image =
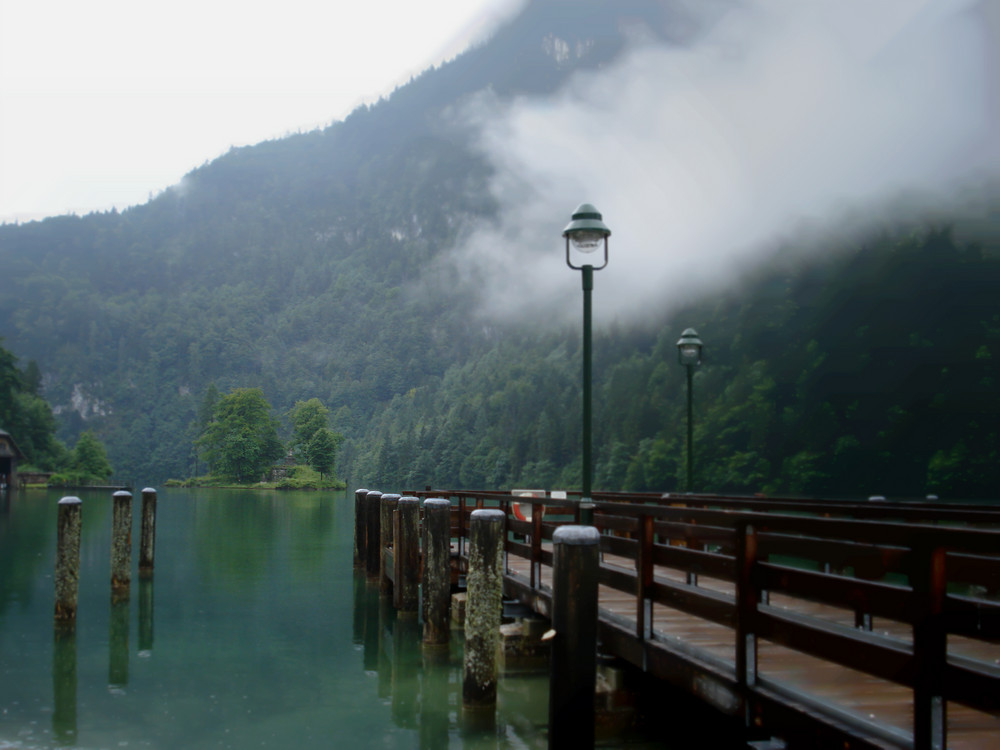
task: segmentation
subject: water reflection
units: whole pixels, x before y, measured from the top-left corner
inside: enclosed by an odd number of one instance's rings
[[[421,665],[420,652],[421,628],[415,616],[397,616],[391,643],[393,648],[392,661],[392,685],[391,689],[392,709],[392,718],[399,727],[413,729],[417,728],[417,705],[418,685],[417,676]]]
[[[521,675],[501,680],[495,726],[481,730],[466,721],[461,709],[461,633],[455,630],[451,647],[424,650],[417,620],[403,620],[353,568],[352,499],[297,493],[253,498],[250,494],[177,491],[164,492],[158,512],[156,581],[134,577],[133,607],[109,605],[110,493],[90,493],[83,524],[80,605],[75,636],[52,635],[52,579],[58,493],[20,493],[0,517],[0,638],[5,679],[0,680],[0,747],[145,747],[153,750],[272,746],[304,748],[377,746],[389,750],[420,748],[544,748],[545,685],[529,685],[530,699],[520,697]]]
[[[375,677],[377,693],[389,706],[393,725],[402,730],[415,730],[419,747],[424,750],[452,747],[471,748],[541,748],[547,746],[544,728],[547,721],[547,674],[511,676],[500,681],[497,709],[469,713],[463,710],[461,693],[462,667],[461,630],[453,631],[451,645],[425,648],[422,644],[422,625],[417,617],[401,615],[392,606],[391,597],[379,594],[377,585],[367,582],[363,571],[354,576],[354,643],[362,645],[364,670]],[[527,693],[533,697],[529,700],[522,699]]]
[[[149,656],[153,648],[153,614],[154,610],[153,581],[149,578],[142,578],[139,583],[139,640],[138,647],[140,656]]]
[[[280,553],[292,551],[288,559],[293,579],[314,580],[324,574],[324,557],[312,553],[327,546],[335,522],[334,505],[329,499],[312,493],[234,492],[226,502],[219,502],[215,499],[197,503],[195,519],[195,545],[199,568],[206,577],[220,582],[235,591],[243,591],[265,580]]]
[[[437,750],[437,748],[447,747],[449,727],[449,680],[450,676],[449,651],[441,647],[424,650],[420,690],[419,747],[423,750]]]
[[[73,630],[57,628],[55,632],[52,665],[52,678],[54,705],[52,717],[53,734],[58,746],[71,746],[75,743],[77,732],[77,654],[76,635]]]
[[[129,678],[129,604],[128,599],[112,597],[109,621],[109,657],[108,680],[109,690],[119,690],[127,686]]]

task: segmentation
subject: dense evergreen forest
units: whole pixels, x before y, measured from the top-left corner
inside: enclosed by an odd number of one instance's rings
[[[126,211],[0,226],[0,333],[14,356],[38,363],[43,377],[27,393],[45,393],[67,444],[89,429],[104,442],[117,477],[144,485],[205,472],[201,448],[206,394],[258,388],[279,416],[313,398],[330,410],[330,430],[341,436],[335,474],[358,486],[579,487],[580,478],[580,326],[547,326],[476,320],[477,291],[470,285],[433,286],[427,270],[477,223],[494,219],[498,208],[488,186],[494,169],[476,144],[475,126],[445,117],[450,107],[487,88],[498,98],[556,91],[576,70],[600,68],[620,54],[627,40],[613,19],[624,13],[642,17],[671,44],[697,31],[688,23],[666,23],[669,3],[581,1],[571,19],[557,1],[535,1],[489,41],[326,128],[228,152],[149,201]],[[1000,348],[1000,258],[996,226],[1000,189],[988,182],[969,188],[967,205],[951,214],[869,223],[864,235],[848,231],[817,252],[794,252],[777,245],[739,285],[638,322],[597,326],[594,344],[595,488],[669,491],[683,488],[686,380],[674,346],[682,330],[694,326],[705,341],[704,363],[694,375],[696,488],[704,491],[993,498],[1000,494],[1000,389],[996,371]],[[556,34],[588,52],[569,62],[554,58],[542,41]],[[275,423],[281,440],[294,439],[292,424]]]

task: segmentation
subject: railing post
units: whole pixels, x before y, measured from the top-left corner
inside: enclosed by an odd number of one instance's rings
[[[370,491],[366,494],[365,503],[366,533],[366,559],[365,564],[367,581],[377,583],[379,579],[382,554],[380,549],[381,529],[380,531],[381,509],[380,511],[382,493],[378,491]]]
[[[911,583],[919,610],[913,624],[913,655],[915,670],[914,695],[914,731],[913,738],[915,750],[944,750],[946,741],[946,703],[943,693],[947,656],[947,634],[943,616],[947,582],[945,550],[929,541],[914,546],[914,566]]]
[[[552,625],[555,635],[552,641],[550,664],[549,732],[549,748],[593,748],[595,735],[596,644],[597,638],[599,552],[600,533],[594,526],[562,526],[553,535],[553,572]]]
[[[534,589],[541,583],[541,569],[542,565],[541,561],[542,543],[542,520],[544,515],[545,507],[544,503],[535,504],[533,500],[532,505],[532,527],[531,550],[530,583],[531,588]]]
[[[499,646],[502,608],[502,590],[503,580],[502,559],[505,519],[503,511],[496,509],[477,509],[470,515],[469,566],[467,578],[463,691],[463,707],[467,709],[482,709],[493,708],[496,702]]]
[[[445,498],[428,498],[424,503],[423,548],[424,559],[423,578],[421,587],[423,610],[423,644],[430,646],[446,645],[450,638],[449,610],[450,600],[450,521],[451,503]]]
[[[120,490],[113,493],[112,502],[111,579],[112,601],[125,601],[129,599],[130,589],[131,561],[132,499],[133,495],[129,491]]]
[[[57,538],[57,551],[54,575],[55,597],[54,619],[57,627],[66,631],[72,631],[75,627],[79,585],[80,553],[80,546],[82,523],[82,501],[77,497],[64,497],[58,503]]]
[[[736,561],[737,569],[736,592],[737,608],[736,651],[735,658],[737,683],[743,687],[753,687],[756,683],[757,669],[757,644],[755,622],[759,596],[754,578],[755,565],[757,554],[757,536],[755,528],[750,524],[742,524],[736,528]]]
[[[394,514],[401,495],[395,494],[382,494],[380,501],[380,518],[379,551],[378,555],[379,569],[378,577],[380,594],[388,596],[393,594],[393,582],[390,577],[385,558],[385,553],[387,548],[395,545],[394,532]]]
[[[653,549],[654,529],[653,516],[643,515],[638,517],[638,549],[636,562],[637,570],[636,613],[636,633],[637,637],[644,640],[651,636],[653,626],[652,617],[652,603],[649,597],[649,590],[654,580]]]
[[[458,496],[458,552],[460,557],[465,557],[467,550],[467,544],[466,540],[468,532],[466,517],[466,500],[464,495]]]
[[[398,535],[394,542],[395,587],[394,592],[394,604],[402,614],[416,616],[419,606],[420,563],[419,526],[419,514],[420,502],[417,497],[408,496],[399,498],[396,511]]]
[[[355,569],[362,568],[365,566],[366,554],[366,527],[365,502],[368,491],[367,489],[356,489],[355,494],[354,514],[355,520],[353,558],[353,564]]]
[[[141,524],[140,539],[139,572],[140,579],[147,579],[152,577],[155,563],[155,537],[157,506],[157,494],[155,488],[147,487],[141,491]]]

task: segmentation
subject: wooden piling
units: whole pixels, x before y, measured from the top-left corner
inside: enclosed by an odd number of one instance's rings
[[[380,536],[380,508],[382,493],[374,490],[366,493],[365,506],[366,532],[366,559],[365,564],[367,580],[377,584],[380,571],[381,550],[379,546]]]
[[[394,546],[394,528],[393,517],[400,498],[399,494],[388,493],[382,495],[380,502],[379,569],[379,591],[381,595],[391,596],[393,592],[393,583],[389,569],[386,564],[385,551],[389,546]]]
[[[394,604],[403,617],[416,617],[419,607],[420,561],[419,518],[420,502],[418,498],[408,496],[399,499],[396,513],[397,519],[394,555],[395,579]]]
[[[156,516],[157,510],[157,494],[154,488],[147,487],[142,490],[140,550],[139,559],[139,579],[147,579],[152,577],[154,568]]]
[[[80,546],[82,523],[82,501],[77,497],[63,497],[58,503],[57,538],[57,551],[54,575],[55,597],[55,609],[54,616],[56,626],[66,630],[73,630],[75,625],[79,586]]]
[[[353,557],[353,564],[355,569],[362,568],[365,566],[366,553],[365,554],[366,540],[365,501],[368,489],[356,489],[355,494],[354,514],[355,518],[354,540]]]
[[[431,498],[424,501],[423,551],[424,555],[422,590],[423,620],[423,643],[427,646],[439,646],[448,644],[450,636],[450,623],[449,608],[451,592],[450,587],[450,501],[442,498]]]
[[[553,574],[552,627],[555,632],[551,647],[549,717],[549,748],[593,748],[595,733],[595,705],[597,620],[598,616],[599,531],[591,526],[563,526],[553,533]]]
[[[498,655],[502,609],[502,556],[505,514],[499,509],[482,509],[473,511],[470,518],[469,570],[467,576],[467,603],[465,623],[464,674],[463,683],[463,708],[468,709],[491,709],[495,706],[497,690]]]
[[[131,569],[132,493],[124,490],[113,492],[111,558],[111,585],[113,601],[127,601],[129,597]]]

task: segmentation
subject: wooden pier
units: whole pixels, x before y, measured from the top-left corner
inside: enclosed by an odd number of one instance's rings
[[[701,496],[594,493],[601,549],[598,632],[601,650],[696,696],[724,714],[744,722],[750,737],[778,737],[790,747],[869,748],[990,748],[1000,746],[1000,508],[930,502],[855,502]],[[452,532],[458,564],[466,562],[468,515],[477,508],[501,508],[507,514],[504,591],[547,617],[551,610],[552,535],[557,526],[574,522],[575,504],[567,499],[513,497],[508,493],[429,490],[412,495],[447,498],[452,502]]]

